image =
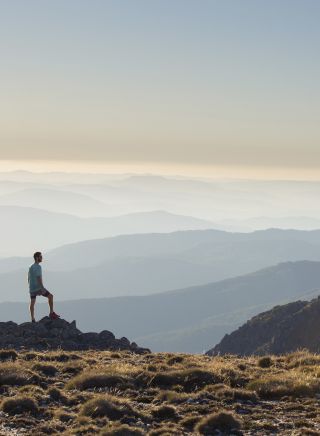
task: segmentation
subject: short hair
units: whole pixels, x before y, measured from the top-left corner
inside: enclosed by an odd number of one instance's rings
[[[35,252],[33,256],[34,258],[35,261],[40,255],[41,257],[42,253],[40,252]]]

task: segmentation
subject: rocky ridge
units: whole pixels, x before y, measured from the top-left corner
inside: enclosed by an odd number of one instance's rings
[[[17,324],[11,321],[7,322],[0,322],[0,348],[5,349],[11,348],[18,350],[29,349],[39,351],[60,349],[69,351],[100,350],[128,350],[139,354],[151,351],[147,349],[139,347],[135,342],[131,343],[125,336],[117,340],[112,332],[104,330],[99,333],[95,332],[82,333],[76,326],[76,321],[69,322],[63,319],[52,320],[48,317],[44,317],[37,323],[26,322],[21,324]]]
[[[254,317],[230,334],[225,335],[221,342],[205,354],[210,355],[216,355],[233,354],[241,356],[274,354],[277,355],[293,352],[300,349],[305,349],[311,352],[320,353],[320,297],[309,301],[299,301],[275,307]]]

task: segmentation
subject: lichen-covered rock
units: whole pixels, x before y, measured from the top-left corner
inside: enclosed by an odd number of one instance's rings
[[[19,325],[11,321],[7,322],[0,322],[0,348],[6,349],[10,348],[13,349],[48,350],[61,349],[71,351],[79,351],[92,349],[99,350],[128,350],[140,354],[146,352],[150,352],[150,350],[139,347],[134,343],[131,344],[127,338],[116,339],[112,332],[105,330],[99,333],[95,332],[82,333],[76,326],[76,321],[69,322],[63,319],[52,320],[48,317],[44,317],[37,323],[26,322]]]

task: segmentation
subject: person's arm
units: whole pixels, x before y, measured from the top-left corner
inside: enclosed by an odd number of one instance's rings
[[[42,270],[40,265],[38,265],[37,272],[37,279],[38,283],[41,288],[41,290],[44,290],[45,289],[43,284],[42,277]]]
[[[42,291],[44,288],[43,281],[42,280],[42,276],[39,276],[37,277],[38,283],[41,287]]]

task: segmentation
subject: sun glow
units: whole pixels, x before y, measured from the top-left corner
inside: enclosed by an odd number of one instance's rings
[[[94,161],[56,160],[36,160],[31,161],[23,160],[0,160],[0,172],[25,171],[40,173],[58,172],[71,173],[114,174],[159,174],[169,176],[194,177],[199,178],[228,179],[278,180],[320,180],[320,173],[318,169],[304,168],[293,168],[253,166],[222,166],[181,164],[152,162],[100,162]]]

